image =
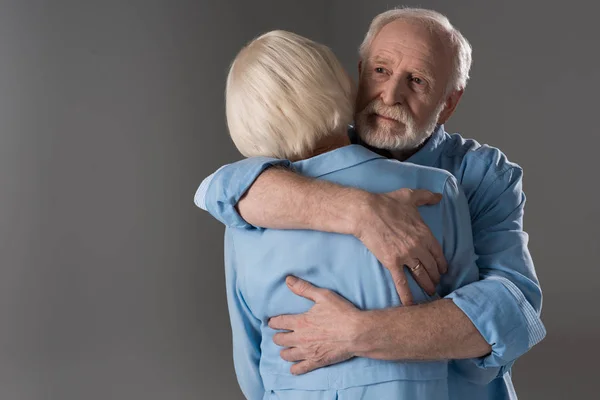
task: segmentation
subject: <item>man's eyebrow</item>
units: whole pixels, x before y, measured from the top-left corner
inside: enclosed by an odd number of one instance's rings
[[[370,61],[373,63],[377,63],[389,65],[391,62],[389,58],[381,56],[375,56],[370,59]]]
[[[417,67],[412,69],[416,72],[432,78],[433,76],[433,75],[430,70],[423,68],[421,68]]]

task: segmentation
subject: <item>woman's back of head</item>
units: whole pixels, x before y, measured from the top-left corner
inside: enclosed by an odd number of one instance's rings
[[[354,85],[333,53],[328,47],[291,32],[278,30],[266,33],[253,40],[240,51],[231,66],[227,80],[226,95],[226,113],[229,132],[238,150],[245,156],[265,156],[295,160],[310,156],[318,142],[332,135],[344,133],[347,125],[352,123],[355,91]]]

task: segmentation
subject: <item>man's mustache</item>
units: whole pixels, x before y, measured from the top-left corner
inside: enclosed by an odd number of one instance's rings
[[[412,117],[404,107],[400,105],[387,106],[379,99],[369,102],[361,113],[366,114],[375,114],[403,123],[412,122]]]

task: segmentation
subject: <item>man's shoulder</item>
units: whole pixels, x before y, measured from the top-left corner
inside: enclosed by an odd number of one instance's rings
[[[443,156],[456,165],[457,169],[455,175],[462,185],[470,186],[477,184],[478,188],[484,187],[491,184],[499,178],[508,174],[515,177],[522,175],[522,168],[517,164],[508,160],[507,156],[498,148],[485,144],[481,144],[477,141],[473,139],[463,138],[459,133],[449,134],[448,144],[444,148]]]
[[[483,145],[472,139],[466,139],[458,134],[451,134],[448,139],[441,160],[443,167],[453,172],[465,194],[468,200],[471,216],[474,221],[487,214],[490,210],[504,208],[494,206],[498,201],[507,202],[506,194],[510,193],[514,201],[507,201],[513,205],[520,202],[522,198],[522,181],[523,171],[519,165],[508,160],[505,154],[498,148],[484,144]]]
[[[481,163],[491,167],[496,167],[497,170],[501,172],[504,170],[512,168],[521,168],[518,164],[509,161],[505,154],[498,148],[485,144],[480,144],[477,140],[465,138],[457,133],[449,134],[449,142],[444,151],[445,156],[464,158],[466,162],[477,163]]]

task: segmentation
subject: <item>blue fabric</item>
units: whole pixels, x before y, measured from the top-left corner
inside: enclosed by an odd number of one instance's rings
[[[492,353],[485,357],[469,360],[453,360],[451,370],[462,376],[471,373],[476,379],[455,379],[450,386],[452,391],[473,393],[473,398],[507,399],[515,397],[509,370],[514,361],[542,339],[546,332],[539,316],[542,304],[542,294],[527,245],[529,239],[522,226],[525,196],[522,190],[522,168],[508,160],[498,149],[464,139],[458,134],[451,135],[445,132],[442,125],[438,127],[424,147],[403,164],[412,163],[446,170],[454,176],[467,199],[480,280],[466,285],[444,295],[452,300],[470,319],[492,348]],[[226,166],[205,180],[203,190],[198,190],[195,199],[197,205],[204,206],[210,213],[228,226],[242,228],[250,232],[263,232],[244,221],[236,211],[235,204],[264,169],[272,165],[290,165],[290,161],[264,158],[250,158]],[[383,178],[380,172],[363,178],[376,182]],[[486,374],[491,381],[483,387],[481,377]],[[280,265],[285,272],[286,262]],[[351,130],[351,137],[357,138]],[[477,385],[477,390],[469,385]]]
[[[357,386],[344,389],[334,390],[313,391],[299,390],[276,390],[266,392],[263,398],[265,400],[400,400],[404,399],[417,400],[435,400],[444,399],[447,397],[432,397],[432,393],[443,393],[447,391],[447,380],[437,380],[424,383],[414,381],[408,389],[404,381],[392,381],[363,386]],[[397,395],[401,392],[402,396]]]
[[[235,367],[241,387],[248,398],[263,398],[265,391],[276,391],[279,396],[294,395],[290,390],[329,391],[396,381],[389,388],[396,399],[413,398],[414,393],[421,393],[421,398],[450,399],[447,385],[448,361],[422,362],[384,361],[358,358],[317,370],[301,376],[293,376],[289,371],[292,364],[281,359],[279,347],[272,342],[273,330],[268,327],[268,319],[276,315],[301,313],[309,310],[313,303],[292,293],[285,284],[285,277],[291,274],[307,280],[318,286],[334,290],[362,309],[378,309],[401,305],[389,273],[365,247],[353,236],[304,230],[240,229],[227,227],[225,248],[228,302],[233,333]],[[445,296],[460,287],[478,280],[479,274],[472,239],[471,223],[467,201],[452,175],[445,171],[386,159],[358,145],[350,145],[312,158],[294,163],[293,168],[303,175],[375,192],[386,192],[402,188],[425,189],[444,194],[442,202],[436,206],[421,207],[420,212],[436,238],[441,244],[450,266],[438,287],[438,296]],[[489,371],[476,368],[464,368],[465,378],[474,382],[489,381]],[[417,303],[434,300],[409,277],[409,283]]]

